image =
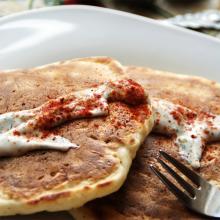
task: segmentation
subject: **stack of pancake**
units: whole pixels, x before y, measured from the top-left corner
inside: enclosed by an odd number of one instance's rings
[[[160,148],[187,164],[181,159],[172,137],[150,133],[153,126],[153,114],[146,116],[144,121],[140,122],[132,117],[134,107],[126,104],[113,102],[109,104],[109,115],[105,117],[89,118],[71,121],[55,129],[58,134],[80,145],[79,149],[71,149],[66,152],[62,152],[54,150],[39,150],[30,152],[20,156],[0,158],[0,215],[28,214],[43,211],[55,211],[71,209],[70,213],[77,219],[97,219],[101,220],[120,219],[147,219],[151,218],[176,219],[198,219],[202,217],[185,208],[176,199],[159,181],[149,170],[148,165],[154,162]],[[8,71],[0,73],[0,114],[7,112],[34,108],[51,99],[73,92],[99,85],[106,82],[126,78],[132,79],[141,85],[149,97],[155,97],[167,100],[187,107],[195,111],[211,112],[215,114],[220,114],[220,88],[217,83],[199,77],[185,76],[138,67],[124,67],[115,60],[104,57],[98,58],[85,58],[62,62],[27,70]],[[206,146],[202,157],[201,166],[198,172],[210,181],[216,184],[220,183],[219,171],[220,167],[220,153],[217,142]],[[123,123],[125,126],[114,126]]]

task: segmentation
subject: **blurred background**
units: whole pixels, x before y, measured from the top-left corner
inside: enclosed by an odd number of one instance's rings
[[[3,16],[22,11],[51,6],[62,5],[66,5],[81,4],[92,5],[116,9],[133,13],[152,18],[157,19],[166,19],[171,18],[178,15],[184,15],[187,13],[194,13],[203,12],[207,10],[215,10],[215,15],[209,15],[209,19],[214,19],[218,24],[217,28],[213,28],[213,26],[209,26],[206,21],[205,27],[195,26],[195,24],[192,28],[189,24],[188,28],[194,29],[198,31],[206,33],[220,38],[220,4],[220,0],[0,0],[0,16]],[[200,16],[199,20],[204,20],[204,16],[202,17]],[[216,11],[219,12],[219,14],[216,18]],[[192,22],[198,22],[198,15],[197,17],[197,21]],[[185,21],[185,17],[181,18]],[[187,27],[187,25],[183,24]]]

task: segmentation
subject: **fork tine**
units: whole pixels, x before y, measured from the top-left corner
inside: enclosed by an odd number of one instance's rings
[[[204,180],[196,173],[178,161],[174,158],[170,156],[170,155],[163,151],[160,151],[160,155],[161,155],[168,161],[172,164],[179,170],[194,183],[199,187]]]
[[[187,195],[184,193],[178,188],[165,176],[159,171],[158,171],[151,163],[150,168],[153,172],[153,173],[157,175],[157,176],[168,188],[177,198],[185,203],[189,204],[189,203],[191,200],[191,198]]]
[[[187,192],[191,194],[192,197],[195,197],[195,193],[196,193],[194,188],[188,183],[180,176],[171,168],[163,161],[159,158],[158,157],[158,161],[164,168],[164,169],[168,171],[177,181]]]

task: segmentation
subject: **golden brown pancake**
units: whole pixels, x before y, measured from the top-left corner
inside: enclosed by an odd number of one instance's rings
[[[71,149],[66,152],[51,150],[40,150],[30,152],[21,156],[0,158],[0,215],[26,214],[44,210],[51,211],[63,210],[81,206],[86,202],[92,199],[106,195],[119,189],[126,177],[132,161],[136,154],[138,148],[152,128],[153,122],[150,106],[147,112],[137,106],[130,106],[121,102],[111,102],[109,105],[109,115],[105,117],[90,118],[72,121],[56,128],[55,132],[80,146],[78,149]],[[50,99],[65,95],[71,92],[99,85],[110,80],[114,80],[123,77],[124,70],[122,66],[116,61],[109,58],[86,58],[62,62],[29,70],[19,70],[0,73],[0,114],[7,112],[34,108],[41,105]]]
[[[87,219],[85,220],[125,220],[160,219],[204,219],[204,217],[190,211],[181,204],[159,180],[155,175],[151,173],[148,167],[150,163],[154,163],[160,149],[164,150],[180,160],[187,165],[187,163],[180,158],[177,147],[173,143],[172,138],[152,133],[146,139],[139,150],[132,166],[125,184],[121,187],[119,191],[101,199],[98,199],[88,203],[82,208],[70,211],[77,220]],[[152,97],[156,97],[164,99],[183,105],[196,111],[205,111],[220,114],[220,87],[217,83],[200,77],[186,76],[157,71],[150,69],[135,67],[128,67],[126,72],[127,76],[135,80],[141,84]],[[198,171],[206,179],[220,186],[220,143],[214,143],[207,145],[202,157],[201,167]]]

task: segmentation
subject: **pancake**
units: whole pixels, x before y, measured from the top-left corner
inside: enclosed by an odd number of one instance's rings
[[[153,133],[151,133],[145,140],[139,150],[130,170],[126,181],[119,191],[106,197],[89,202],[84,207],[70,211],[76,220],[80,220],[84,219],[89,220],[112,220],[110,219],[119,220],[166,219],[204,219],[204,217],[189,210],[182,205],[176,198],[160,181],[149,169],[149,164],[156,162],[156,158],[160,149],[166,151],[187,165],[187,162],[180,157],[179,150],[174,144],[174,140],[170,137]],[[150,69],[137,67],[128,67],[126,71],[126,75],[138,82],[144,87],[151,97],[161,98],[187,107],[197,112],[201,111],[210,112],[216,114],[220,114],[220,86],[215,82],[199,77],[179,75],[171,73],[158,71]],[[204,178],[220,187],[220,143],[213,143],[206,146],[202,157],[200,169],[197,170]]]
[[[136,154],[136,151],[143,141],[145,136],[151,131],[153,124],[153,119],[150,106],[145,103],[142,109],[140,105],[129,105],[123,102],[109,102],[109,111],[108,115],[104,117],[88,118],[70,121],[54,129],[55,133],[75,143],[81,147],[74,149],[70,149],[65,152],[53,150],[36,150],[17,157],[0,157],[0,215],[27,214],[45,210],[50,211],[66,210],[72,208],[81,206],[88,201],[111,193],[119,189],[126,177],[132,161]],[[72,92],[100,85],[111,80],[113,81],[124,77],[124,69],[118,62],[109,58],[85,58],[62,62],[28,70],[19,70],[4,72],[0,72],[0,114],[12,111],[17,111],[35,108],[41,105],[47,101]]]

